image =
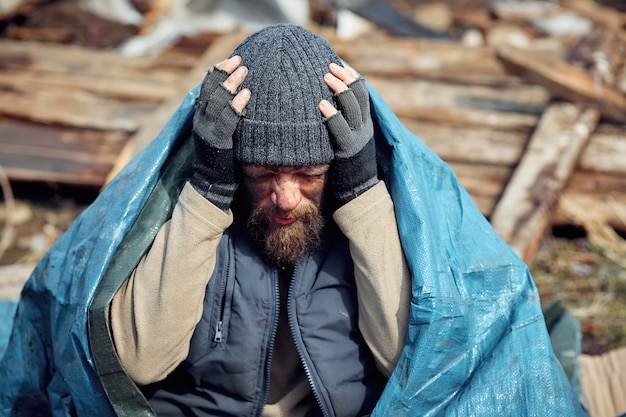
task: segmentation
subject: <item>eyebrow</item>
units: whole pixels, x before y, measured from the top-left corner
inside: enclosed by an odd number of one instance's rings
[[[269,172],[274,173],[286,172],[299,173],[303,173],[307,175],[321,175],[325,174],[330,169],[328,164],[318,166],[294,167],[264,166],[257,166],[251,165],[243,166],[243,171],[246,176],[253,177],[260,176],[265,174]]]

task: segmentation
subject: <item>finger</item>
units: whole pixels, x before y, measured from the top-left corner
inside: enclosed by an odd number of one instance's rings
[[[338,94],[344,91],[348,88],[346,84],[340,79],[336,77],[336,76],[330,73],[326,73],[324,76],[324,80],[328,87],[336,94]]]
[[[334,97],[339,109],[341,110],[346,121],[352,129],[358,128],[363,123],[362,110],[360,104],[354,92],[351,88],[349,88]]]
[[[242,113],[245,107],[249,101],[251,96],[250,90],[246,89],[242,89],[233,99],[232,102],[232,106],[238,113]]]
[[[233,107],[227,107],[222,110],[215,123],[214,130],[214,134],[216,138],[221,138],[221,141],[215,143],[216,147],[224,149],[232,148],[233,144],[232,136],[240,119],[241,115],[235,111]]]
[[[358,103],[361,115],[363,118],[363,120],[370,115],[369,91],[368,92],[365,80],[362,78],[360,78],[350,84],[349,83],[349,88],[353,93]]]
[[[351,141],[344,139],[352,137],[352,132],[350,127],[347,122],[343,117],[341,113],[336,113],[335,115],[327,119],[326,124],[327,128],[333,139],[333,149],[336,157],[343,158],[348,157],[353,150],[350,146]]]
[[[225,71],[230,74],[231,73],[241,64],[242,58],[236,55],[219,63],[214,66],[224,71]]]
[[[332,74],[339,79],[345,84],[348,85],[353,82],[357,80],[359,77],[358,73],[354,69],[347,67],[343,67],[335,63],[329,64],[329,69]]]
[[[322,100],[319,104],[319,109],[325,118],[329,118],[333,116],[333,115],[337,113],[337,109],[328,101],[326,100]]]
[[[206,122],[211,123],[215,121],[219,116],[225,108],[230,107],[229,105],[231,101],[235,95],[224,87],[224,85],[219,85],[216,89],[210,96],[205,109],[204,116]]]
[[[239,88],[245,79],[247,75],[248,71],[246,67],[242,66],[234,71],[226,80],[223,84],[225,88],[229,91],[233,93]]]

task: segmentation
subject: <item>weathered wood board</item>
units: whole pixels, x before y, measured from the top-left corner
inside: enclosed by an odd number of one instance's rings
[[[551,219],[551,213],[571,174],[581,153],[599,122],[600,113],[597,109],[571,103],[557,103],[548,107],[531,139],[522,159],[514,172],[490,218],[492,225],[505,241],[507,241],[523,260],[530,262],[535,254]]]
[[[0,119],[0,163],[9,178],[25,181],[43,181],[99,187],[104,181],[128,137],[128,133],[121,131],[105,131],[88,129],[38,125],[21,121]]]

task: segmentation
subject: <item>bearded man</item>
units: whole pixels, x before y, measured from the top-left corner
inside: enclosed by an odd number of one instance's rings
[[[365,81],[344,65],[324,38],[296,25],[276,25],[253,34],[238,46],[230,58],[216,65],[203,81],[193,122],[196,157],[193,174],[182,191],[170,220],[161,228],[150,250],[114,297],[109,310],[115,347],[126,372],[141,388],[159,416],[365,416],[373,410],[404,345],[410,299],[410,279],[399,240],[392,201],[383,181],[378,180],[373,127]]]

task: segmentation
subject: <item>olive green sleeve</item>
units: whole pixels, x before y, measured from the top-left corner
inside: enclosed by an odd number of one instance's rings
[[[377,185],[340,208],[335,212],[333,218],[349,241],[350,251],[354,264],[359,306],[359,327],[376,359],[378,367],[387,377],[391,375],[405,343],[411,296],[411,278],[403,253],[397,227],[393,203],[384,183],[380,181]]]
[[[159,231],[150,249],[144,256],[132,274],[115,295],[110,306],[109,316],[116,349],[125,370],[136,383],[143,385],[164,379],[188,354],[190,341],[194,330],[201,317],[206,286],[214,269],[216,249],[223,233],[232,222],[232,214],[224,212],[204,198],[187,183],[182,191],[171,218]]]

